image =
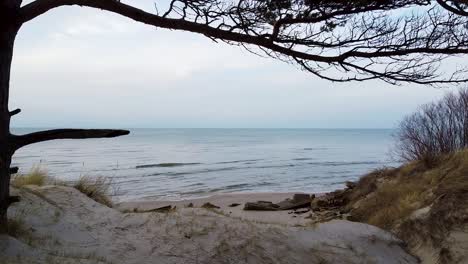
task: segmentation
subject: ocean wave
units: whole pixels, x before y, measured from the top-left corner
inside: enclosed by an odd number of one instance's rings
[[[224,186],[217,188],[213,188],[208,190],[208,192],[216,192],[226,190],[230,190],[244,188],[249,187],[252,185],[248,183],[239,183],[241,184],[236,184]]]
[[[164,175],[173,176],[188,175],[192,174],[207,173],[213,172],[228,171],[242,169],[247,168],[249,167],[226,167],[222,168],[210,169],[196,170],[184,172],[173,172],[163,173]]]
[[[188,187],[203,186],[206,184],[202,183],[192,183],[194,184],[190,184],[185,187]]]
[[[339,166],[358,165],[372,165],[385,164],[385,163],[378,161],[360,161],[356,162],[311,162],[306,164],[314,165],[333,166]]]
[[[210,168],[194,170],[184,171],[178,171],[160,172],[151,174],[145,176],[155,176],[164,175],[173,178],[178,176],[198,174],[227,171],[245,170],[256,169],[264,169],[287,168],[298,167],[310,165],[322,166],[327,167],[344,166],[367,165],[373,165],[384,164],[386,163],[375,161],[361,161],[356,162],[319,162],[297,163],[293,163],[273,165],[242,166],[234,166],[215,168]],[[162,166],[149,166],[144,168],[157,167],[164,167]],[[190,165],[201,164],[199,163],[187,163]]]
[[[248,162],[252,162],[264,160],[262,159],[248,159],[246,160],[238,160],[230,161],[218,162],[214,164],[224,164],[241,163],[246,163],[253,164]]]
[[[303,148],[303,150],[311,151],[314,150],[327,150],[330,148],[322,147],[318,147],[314,148],[310,147],[311,148]]]
[[[138,165],[137,164],[136,169],[146,168],[159,167],[178,167],[182,166],[199,165],[203,163],[158,163],[156,164],[150,164]]]
[[[276,185],[274,183],[268,182],[262,182],[260,183],[242,183],[229,185],[225,186],[221,186],[216,188],[204,188],[187,191],[180,193],[183,195],[194,195],[201,194],[216,193],[235,190],[240,191],[252,190],[252,188],[259,187]]]

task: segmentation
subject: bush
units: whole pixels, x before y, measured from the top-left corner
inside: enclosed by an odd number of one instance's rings
[[[95,201],[109,207],[114,206],[110,197],[112,194],[112,182],[109,178],[103,177],[98,177],[92,178],[88,176],[83,176],[72,186]]]
[[[468,89],[461,89],[457,92],[451,92],[445,95],[441,100],[421,106],[416,112],[406,117],[400,124],[396,136],[397,140],[396,153],[400,158],[406,161],[420,160],[429,165],[433,164],[441,155],[451,153],[468,147]]]

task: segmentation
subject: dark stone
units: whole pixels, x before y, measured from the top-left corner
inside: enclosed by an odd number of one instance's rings
[[[273,211],[280,210],[291,210],[303,208],[310,207],[312,201],[315,197],[315,195],[301,194],[294,194],[292,199],[289,198],[280,202],[276,204],[269,201],[262,201],[246,203],[243,210]]]
[[[293,201],[300,201],[309,200],[310,202],[311,196],[308,194],[294,194],[293,197]]]
[[[202,208],[211,209],[219,209],[220,207],[215,205],[208,202],[204,204],[203,203]]]
[[[236,207],[240,205],[239,203],[233,203],[228,206],[230,207]]]
[[[349,192],[349,188],[348,191],[342,190],[335,191],[316,198],[311,201],[311,209],[314,211],[332,210],[336,210],[346,205],[348,201],[347,195]]]
[[[312,196],[311,196],[307,194],[294,194],[293,199],[287,199],[278,203],[279,209],[282,210],[288,210],[309,207],[311,203]]]
[[[306,213],[310,211],[310,209],[304,209],[302,210],[298,210],[292,212],[295,214],[302,214]]]
[[[345,184],[348,189],[352,189],[356,187],[356,183],[351,181],[346,181]]]
[[[244,210],[264,211],[274,211],[278,210],[279,206],[271,202],[267,201],[260,201],[253,203],[251,202],[245,203],[244,208]]]

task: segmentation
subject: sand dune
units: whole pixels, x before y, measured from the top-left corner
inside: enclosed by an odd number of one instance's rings
[[[14,205],[10,210],[10,218],[16,221],[22,221],[22,228],[17,237],[0,236],[0,260],[4,263],[309,263],[417,263],[415,258],[406,253],[399,240],[387,232],[369,225],[337,220],[313,226],[293,226],[282,224],[269,224],[238,217],[232,217],[222,211],[199,208],[185,208],[181,206],[169,213],[124,213],[97,203],[72,188],[60,186],[34,187],[30,186],[17,191],[22,197],[22,202]]]

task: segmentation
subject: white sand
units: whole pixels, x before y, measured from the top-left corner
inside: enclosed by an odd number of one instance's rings
[[[224,205],[230,204],[232,199],[239,203],[240,197],[236,195],[219,197],[211,201],[223,207],[223,211],[179,207],[175,211],[168,213],[123,213],[96,203],[72,188],[51,186],[49,187],[28,187],[29,191],[21,190],[22,202],[14,205],[9,211],[10,219],[23,220],[23,225],[28,231],[22,233],[18,240],[7,236],[0,236],[0,263],[162,263],[298,263],[417,263],[416,259],[406,253],[399,240],[390,234],[373,226],[345,221],[335,221],[307,227],[292,227],[288,221],[286,226],[283,219],[295,220],[274,212],[262,213],[261,222],[270,219],[274,224],[266,224],[243,219],[251,219],[250,213],[244,213],[232,210],[233,217],[225,214]],[[290,194],[262,196],[258,194],[249,198],[270,200],[272,196],[280,200]],[[132,204],[142,209],[165,204],[154,203]],[[202,199],[194,202],[203,203]]]

